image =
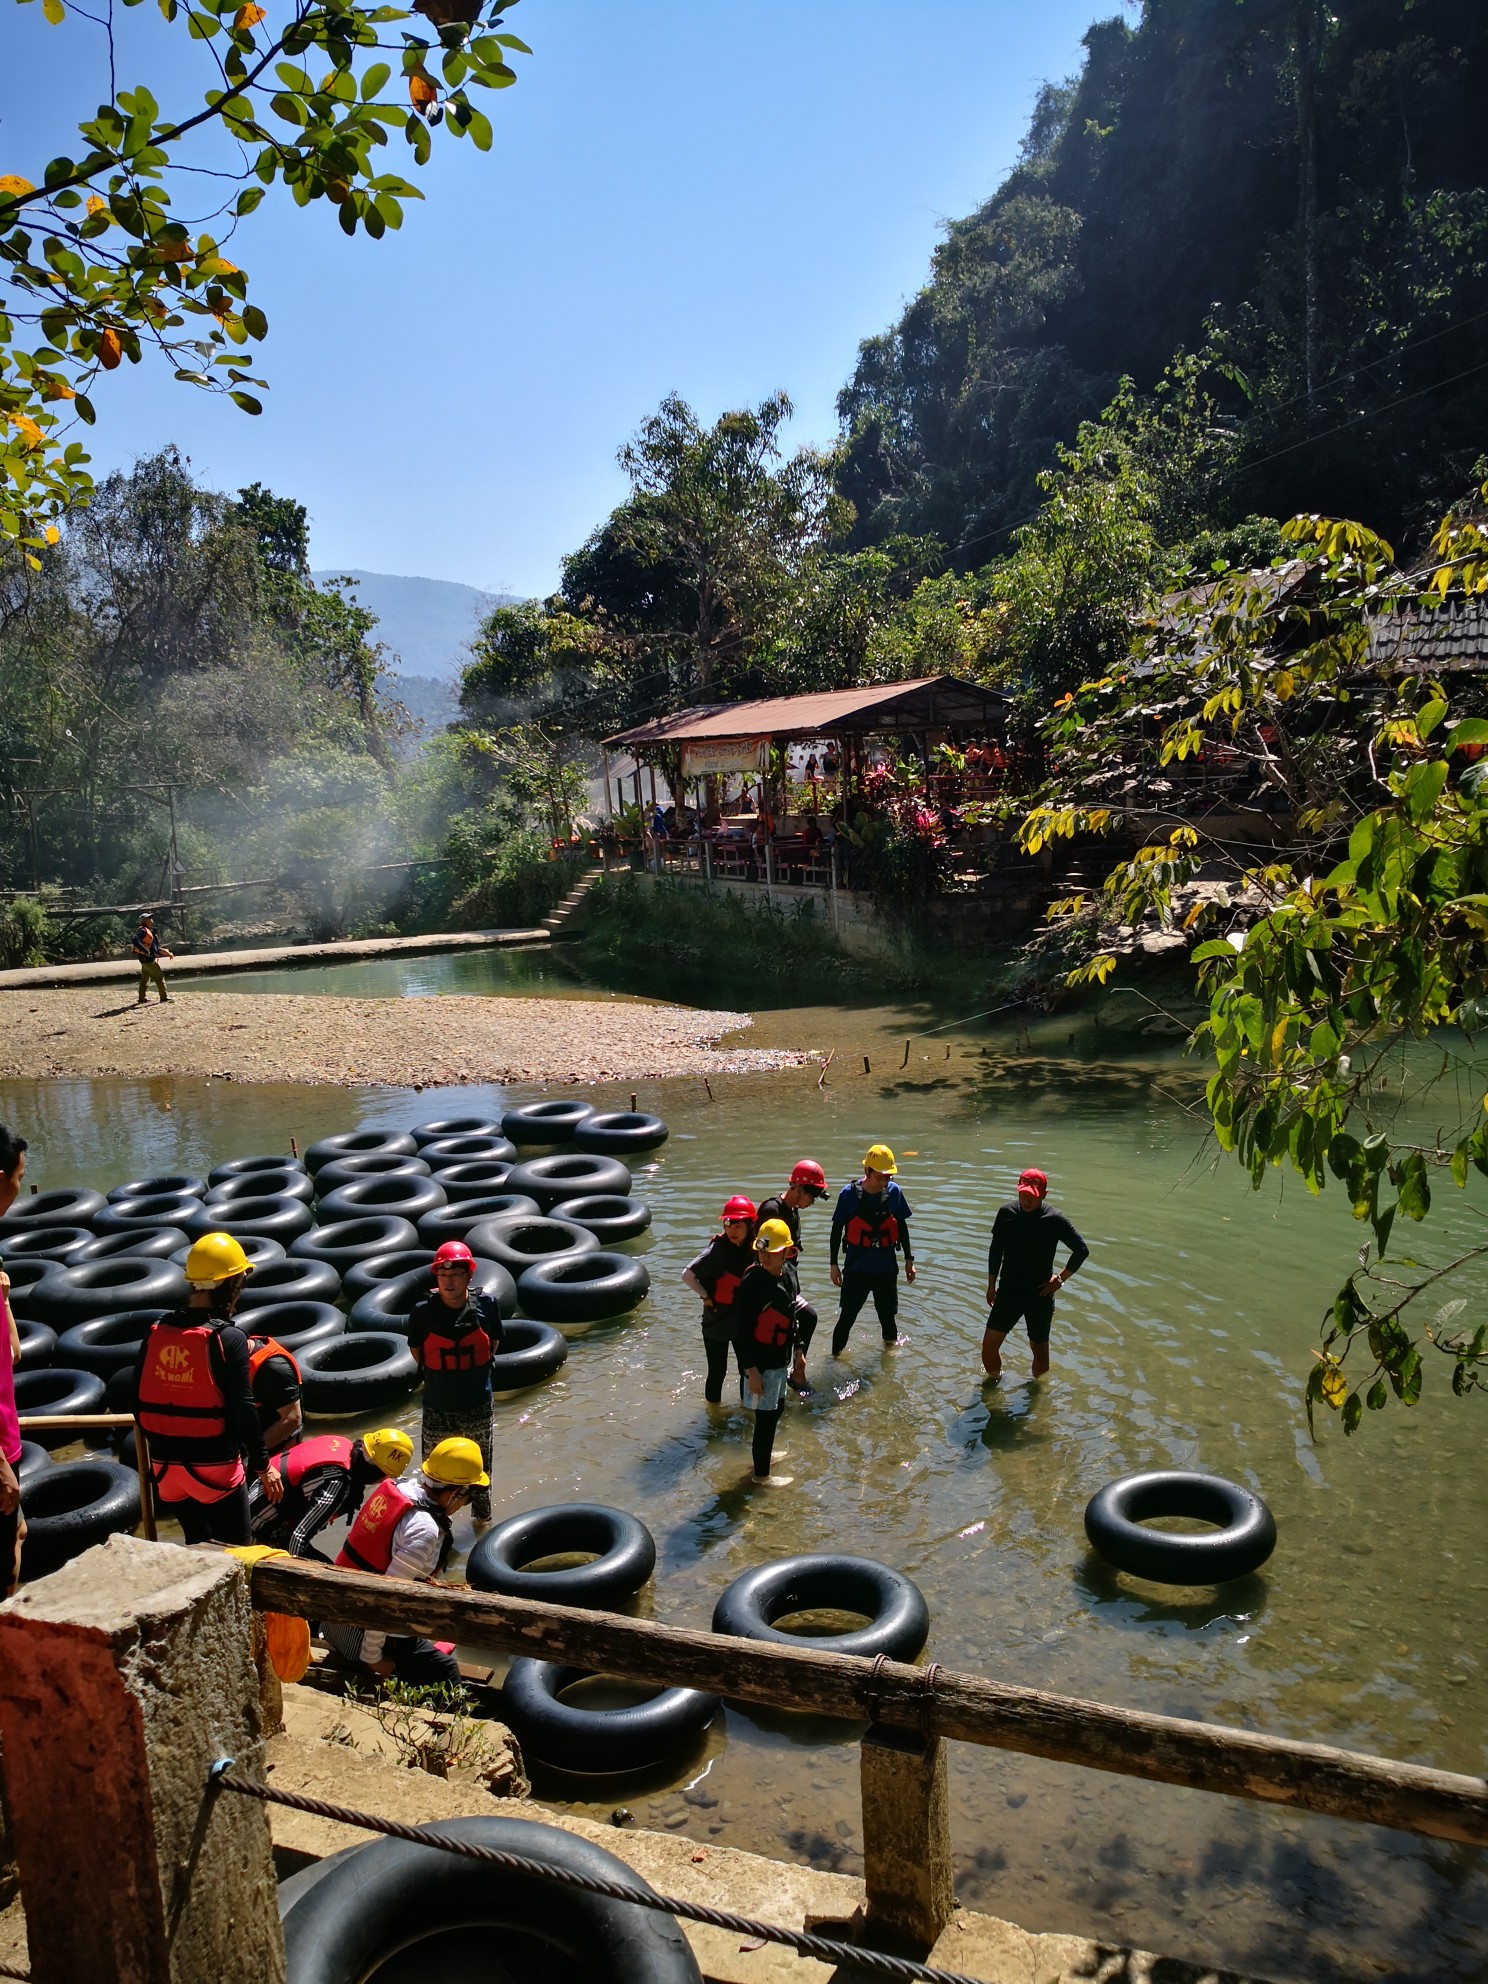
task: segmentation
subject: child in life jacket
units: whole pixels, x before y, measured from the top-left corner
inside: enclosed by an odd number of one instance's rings
[[[903,1252],[906,1282],[912,1284],[916,1277],[909,1232],[911,1209],[895,1178],[897,1166],[892,1149],[877,1143],[865,1155],[862,1177],[842,1188],[835,1211],[830,1236],[831,1282],[841,1290],[839,1316],[833,1334],[832,1355],[841,1356],[856,1320],[871,1294],[885,1345],[905,1342],[898,1332],[898,1254]]]
[[[792,1242],[789,1228],[784,1221],[763,1221],[754,1240],[755,1261],[735,1293],[733,1308],[735,1346],[742,1370],[741,1401],[754,1409],[755,1421],[752,1442],[753,1480],[757,1486],[787,1486],[792,1476],[772,1474],[773,1446],[791,1366],[795,1332],[794,1296],[785,1274]]]
[[[746,1196],[736,1195],[728,1200],[721,1211],[722,1229],[684,1271],[682,1281],[704,1303],[701,1324],[707,1367],[704,1396],[709,1404],[721,1404],[730,1346],[733,1341],[732,1305],[736,1291],[752,1265],[756,1207]]]

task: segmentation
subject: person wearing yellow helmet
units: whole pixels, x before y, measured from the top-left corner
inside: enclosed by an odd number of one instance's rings
[[[355,1519],[370,1488],[384,1478],[401,1476],[413,1457],[413,1442],[408,1432],[385,1426],[356,1439],[333,1434],[316,1435],[287,1447],[278,1463],[284,1483],[284,1497],[277,1506],[259,1493],[256,1483],[250,1493],[253,1541],[286,1549],[293,1556],[332,1561],[315,1548],[313,1539],[334,1521]]]
[[[831,1282],[841,1291],[839,1314],[833,1333],[832,1356],[841,1357],[859,1313],[872,1295],[884,1345],[894,1348],[907,1340],[898,1333],[898,1254],[903,1251],[906,1281],[912,1284],[916,1277],[909,1230],[911,1209],[896,1179],[897,1165],[892,1149],[882,1143],[872,1145],[864,1156],[862,1176],[842,1188],[834,1214],[829,1243]]]
[[[387,1479],[373,1489],[337,1557],[336,1566],[366,1574],[433,1582],[450,1548],[453,1516],[489,1479],[478,1445],[467,1437],[452,1437],[439,1442],[424,1458],[418,1473],[402,1480]],[[419,1686],[459,1686],[460,1674],[451,1648],[422,1639],[330,1624],[326,1629],[327,1640],[343,1657],[383,1678],[394,1677]]]
[[[247,1480],[251,1472],[269,1501],[277,1504],[283,1491],[281,1475],[269,1459],[251,1386],[247,1337],[231,1320],[250,1265],[239,1242],[223,1231],[198,1237],[188,1253],[185,1270],[189,1291],[186,1306],[158,1320],[143,1339],[134,1369],[133,1408],[148,1445],[159,1513],[179,1522],[187,1544],[205,1541],[247,1545],[252,1535]]]
[[[781,1219],[763,1220],[754,1237],[755,1261],[736,1290],[731,1311],[736,1352],[741,1370],[741,1402],[755,1411],[752,1441],[753,1481],[760,1486],[789,1486],[793,1476],[772,1474],[775,1436],[782,1410],[795,1340],[794,1290],[786,1274],[792,1243],[790,1227]]]
[[[795,1349],[789,1384],[802,1398],[812,1395],[804,1364],[818,1323],[818,1312],[800,1291],[799,1260],[801,1241],[800,1211],[826,1195],[828,1188],[824,1170],[815,1159],[801,1158],[794,1163],[786,1188],[762,1201],[758,1209],[757,1219],[781,1218],[791,1230],[792,1247],[784,1277],[792,1288],[795,1320]]]

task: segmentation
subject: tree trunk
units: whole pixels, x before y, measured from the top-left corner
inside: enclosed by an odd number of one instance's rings
[[[1299,0],[1297,11],[1296,56],[1297,80],[1297,139],[1299,159],[1299,228],[1302,256],[1304,382],[1309,412],[1314,411],[1318,377],[1319,285],[1317,255],[1317,190],[1316,97],[1320,28],[1316,0]]]

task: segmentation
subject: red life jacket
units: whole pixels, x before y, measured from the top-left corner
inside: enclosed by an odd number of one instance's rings
[[[371,1492],[335,1561],[338,1567],[379,1575],[386,1574],[391,1559],[395,1533],[400,1521],[416,1505],[408,1494],[393,1479],[385,1479]]]
[[[290,1352],[273,1338],[250,1335],[248,1339],[249,1357],[248,1356],[250,1390],[254,1385],[259,1370],[264,1363],[276,1356],[285,1358],[293,1370],[296,1382],[302,1382],[302,1375],[296,1360]]]
[[[140,1375],[137,1419],[146,1436],[222,1445],[229,1437],[216,1325],[160,1321],[152,1326]]]
[[[741,1274],[725,1271],[719,1275],[714,1284],[711,1297],[712,1305],[718,1308],[726,1308],[731,1306],[736,1292],[743,1278]]]
[[[434,1327],[422,1339],[420,1354],[424,1369],[431,1373],[459,1372],[485,1369],[492,1361],[492,1338],[478,1322],[471,1330],[457,1334]]]
[[[754,1322],[753,1337],[761,1345],[779,1349],[788,1342],[793,1326],[794,1318],[790,1307],[780,1308],[772,1298],[759,1312]],[[783,1291],[784,1299],[789,1303],[789,1291]]]
[[[856,1191],[856,1209],[848,1220],[845,1229],[845,1240],[848,1247],[867,1248],[877,1247],[891,1249],[897,1246],[900,1237],[898,1217],[886,1208],[887,1192],[869,1196],[858,1187]]]
[[[342,1436],[322,1435],[301,1441],[288,1448],[279,1458],[278,1466],[286,1488],[297,1488],[310,1472],[330,1465],[345,1471],[350,1471],[354,1449],[353,1440]]]

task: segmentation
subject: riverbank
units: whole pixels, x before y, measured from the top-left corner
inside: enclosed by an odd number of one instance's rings
[[[157,1003],[142,1007],[106,989],[0,991],[0,1077],[196,1076],[251,1082],[417,1087],[486,1082],[632,1080],[764,1070],[801,1063],[804,1053],[716,1044],[751,1025],[749,1014],[614,1001],[463,997],[364,999],[292,995],[254,996],[225,991],[172,993],[170,1013]]]

